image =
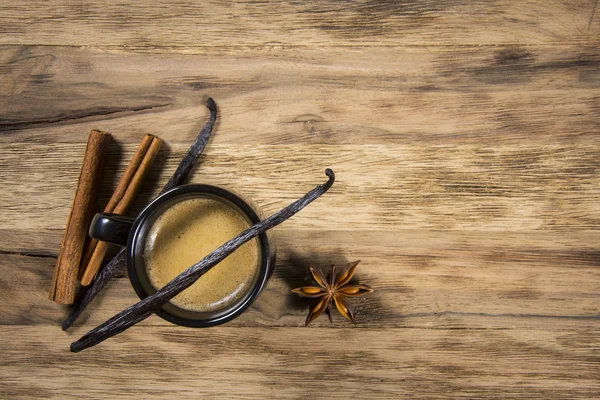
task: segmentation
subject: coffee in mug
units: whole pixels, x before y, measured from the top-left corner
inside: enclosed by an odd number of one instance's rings
[[[188,198],[174,204],[166,210],[154,221],[147,234],[144,249],[144,260],[149,281],[155,289],[161,288],[185,270],[240,233],[252,226],[251,220],[228,201],[209,196]],[[252,239],[222,261],[191,286],[170,301],[179,308],[195,312],[214,312],[228,307],[240,300],[252,285],[260,267],[260,245],[258,239]]]

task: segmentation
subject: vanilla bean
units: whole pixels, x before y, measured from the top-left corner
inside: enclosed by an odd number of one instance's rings
[[[209,97],[207,103],[207,107],[210,111],[210,120],[203,128],[172,176],[162,190],[161,194],[183,183],[190,173],[207,144],[217,117],[217,106],[213,99]]]
[[[96,345],[109,338],[125,330],[152,315],[154,311],[159,309],[171,299],[193,284],[203,275],[238,248],[248,241],[287,220],[323,194],[331,187],[335,180],[335,175],[331,169],[327,169],[326,174],[329,178],[327,182],[318,186],[290,205],[246,230],[211,253],[199,262],[193,265],[179,275],[158,291],[126,309],[87,333],[77,341],[72,343],[70,348],[71,352],[77,352]]]
[[[125,268],[126,264],[126,251],[123,247],[113,259],[100,270],[91,285],[86,288],[62,324],[62,331],[67,330],[81,314],[87,306],[104,287],[109,281]],[[210,119],[204,126],[176,170],[162,190],[161,194],[183,183],[190,173],[207,144],[217,118],[217,106],[213,99],[209,97],[207,101],[207,107],[210,112]]]

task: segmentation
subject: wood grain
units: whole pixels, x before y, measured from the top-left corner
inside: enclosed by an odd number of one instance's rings
[[[495,1],[219,2],[52,2],[8,1],[0,4],[0,275],[0,397],[105,398],[107,382],[112,397],[143,398],[308,398],[600,398],[600,201],[600,11],[593,0]],[[209,115],[204,104],[211,95],[220,106],[220,121],[190,181],[225,186],[248,196],[269,214],[288,204],[322,178],[324,167],[335,169],[337,182],[329,193],[275,231],[279,255],[275,274],[256,303],[239,318],[221,327],[202,330],[180,328],[154,317],[91,350],[72,356],[67,347],[73,340],[137,300],[125,275],[110,283],[68,334],[59,330],[67,309],[47,301],[45,293],[52,274],[89,130],[98,128],[115,134],[96,208],[103,209],[144,133],[158,134],[166,143],[131,210],[132,215],[159,192]],[[288,291],[307,282],[307,266],[362,260],[356,277],[376,290],[354,302],[359,324],[355,327],[335,315],[333,325],[324,318],[303,329],[308,304]]]
[[[184,50],[210,47],[225,51],[252,50],[256,47],[279,48],[289,46],[323,47],[330,48],[363,44],[375,46],[424,45],[539,44],[598,42],[600,28],[593,1],[579,0],[499,0],[487,1],[413,0],[397,1],[393,0],[342,2],[332,0],[320,2],[287,1],[207,2],[181,1],[167,4],[158,0],[110,2],[102,1],[87,3],[53,0],[42,3],[34,0],[5,2],[0,9],[5,18],[0,33],[0,43],[17,44],[119,46]]]
[[[105,398],[107,380],[114,387],[128,387],[120,394],[124,397],[171,397],[175,391],[182,398],[196,398],[200,395],[223,397],[225,391],[229,396],[247,399],[259,397],[278,398],[340,398],[356,395],[357,389],[379,398],[439,398],[445,395],[460,398],[497,398],[500,392],[504,397],[525,398],[594,398],[600,386],[589,371],[597,365],[597,357],[591,356],[589,342],[598,340],[597,332],[576,326],[553,330],[532,329],[488,330],[386,329],[368,328],[343,330],[322,328],[274,328],[270,329],[222,327],[203,331],[202,335],[191,335],[184,327],[140,327],[134,341],[118,338],[73,360],[70,353],[55,353],[56,343],[64,340],[64,333],[51,327],[2,327],[0,334],[18,334],[24,346],[37,349],[40,355],[31,360],[15,347],[1,348],[6,357],[0,376],[7,386],[6,397],[27,397],[32,391],[43,397],[78,396],[83,391],[91,398]],[[136,365],[139,370],[137,376],[117,375],[114,370]],[[83,368],[95,371],[85,383],[80,380]],[[37,375],[47,379],[31,381],[26,377]],[[343,377],[343,385],[335,382]]]

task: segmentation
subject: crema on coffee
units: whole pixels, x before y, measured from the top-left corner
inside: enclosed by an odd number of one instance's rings
[[[144,259],[149,279],[152,285],[158,290],[186,269],[252,225],[250,220],[229,202],[206,196],[185,199],[173,205],[160,215],[149,230],[145,244]],[[227,307],[238,301],[252,285],[259,268],[260,254],[259,240],[255,238],[242,246],[209,271],[190,287],[172,299],[170,303],[187,310],[201,312],[213,312]]]

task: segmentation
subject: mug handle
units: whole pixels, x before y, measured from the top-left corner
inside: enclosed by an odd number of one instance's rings
[[[135,218],[125,216],[116,214],[104,213],[97,213],[92,220],[89,231],[89,235],[94,239],[118,245],[124,247],[127,245],[129,234],[135,220]]]

